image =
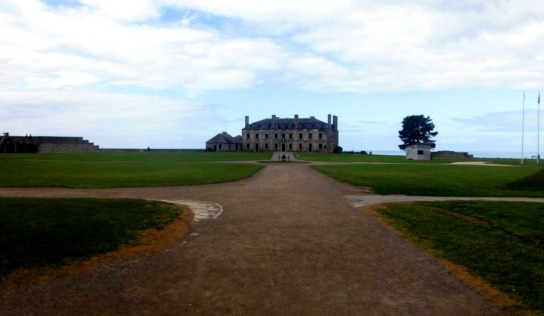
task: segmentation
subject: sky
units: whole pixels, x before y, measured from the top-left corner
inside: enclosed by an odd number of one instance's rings
[[[341,147],[346,151],[395,151],[401,142],[398,136],[404,116],[424,114],[435,123],[437,149],[476,152],[520,152],[523,146],[526,156],[537,153],[539,134],[539,91],[544,92],[544,2],[539,0],[334,0],[228,0],[1,0],[0,7],[0,129],[13,135],[54,136],[80,136],[104,148],[204,148],[207,140],[224,130],[234,136],[241,134],[246,114],[252,122],[271,117],[314,117],[327,122],[327,114],[338,115]]]

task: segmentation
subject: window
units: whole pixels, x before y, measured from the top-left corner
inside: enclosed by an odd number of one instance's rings
[[[290,140],[291,139],[293,138],[293,134],[291,132],[289,135]]]
[[[278,137],[278,134],[276,132],[275,134],[275,139],[279,138]]]
[[[321,144],[319,144],[319,149],[322,150],[323,149],[323,145]]]
[[[299,144],[298,148],[299,146],[299,148],[297,149],[302,150],[302,146],[303,148],[302,144]]]
[[[247,150],[248,149],[250,149],[250,145],[248,142],[246,145]]]
[[[269,138],[269,134],[267,132],[265,135],[266,140],[267,139]]]
[[[309,133],[308,136],[308,138],[312,138],[312,133]]]
[[[417,155],[424,155],[424,151],[422,150],[418,150],[417,153]]]
[[[292,143],[289,143],[289,149],[293,149],[293,147]]]
[[[302,139],[303,138],[303,134],[301,133],[299,133],[299,139]]]
[[[278,144],[276,143],[275,145],[274,143],[275,146],[276,151],[278,148]]]
[[[250,134],[248,132],[247,137],[248,140],[250,138]]]
[[[255,134],[255,138],[258,139],[259,138],[259,134]]]
[[[282,135],[282,139],[285,139],[286,135],[284,132]]]
[[[265,145],[265,149],[269,149],[269,145],[267,142]]]
[[[319,139],[322,139],[323,138],[323,134],[321,133],[319,133]]]

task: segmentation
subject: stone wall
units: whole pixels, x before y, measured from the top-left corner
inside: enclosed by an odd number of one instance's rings
[[[92,152],[98,151],[99,147],[81,137],[66,137],[44,136],[10,136],[9,134],[5,134],[1,141],[0,148],[0,153],[69,153]]]

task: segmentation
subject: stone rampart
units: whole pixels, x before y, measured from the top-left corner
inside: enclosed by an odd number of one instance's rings
[[[95,152],[99,150],[99,147],[81,137],[34,136],[11,136],[7,133],[5,133],[1,140],[0,147],[0,153],[67,153],[90,152]]]

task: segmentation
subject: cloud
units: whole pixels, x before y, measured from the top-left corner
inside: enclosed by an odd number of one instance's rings
[[[302,89],[319,92],[332,91],[357,92],[428,90],[473,87],[496,88],[535,88],[544,84],[541,74],[544,70],[544,19],[533,13],[544,5],[523,1],[516,2],[515,8],[510,2],[459,1],[425,2],[415,5],[407,1],[334,1],[271,1],[257,5],[249,1],[138,0],[132,1],[82,0],[75,6],[48,6],[36,0],[7,1],[5,13],[0,13],[0,59],[6,67],[0,75],[0,82],[21,88],[54,87],[68,84],[93,86],[110,85],[197,90],[248,88],[270,79]],[[179,13],[178,19],[159,24],[161,16],[168,10]]]
[[[93,11],[98,13],[99,15],[103,15],[113,19],[124,21],[140,21],[158,17],[160,14],[158,5],[154,1],[142,0],[117,0],[113,1],[107,0],[80,0],[80,4]]]
[[[271,31],[276,30],[289,31],[295,28],[322,23],[328,20],[333,20],[350,10],[352,1],[348,0],[341,0],[331,1],[325,0],[303,1],[278,0],[274,1],[261,1],[257,3],[251,0],[234,0],[230,1],[214,0],[163,0],[164,4],[180,8],[196,10],[243,21],[255,25],[259,26],[260,30],[266,30]]]
[[[221,107],[221,101],[212,106],[201,100],[202,96],[220,90],[248,90],[263,87],[272,90],[276,87],[325,95],[348,94],[362,96],[373,94],[442,91],[450,89],[538,89],[544,86],[544,15],[544,3],[529,0],[509,1],[458,0],[422,1],[394,0],[376,1],[368,0],[262,1],[257,4],[249,0],[135,0],[131,1],[87,0],[3,0],[0,4],[0,92],[4,114],[27,112],[30,118],[36,113],[49,118],[53,124],[68,126],[76,131],[107,126],[96,122],[108,122],[114,132],[125,133],[118,122],[128,127],[126,131],[136,131],[138,126],[145,126],[149,134],[160,135],[160,125],[174,126],[177,110],[184,112],[180,120],[186,124],[184,117],[207,117],[203,113],[219,115],[212,107]],[[455,124],[479,124],[482,130],[499,130],[509,119],[497,114]],[[15,127],[8,119],[0,119],[2,125],[16,130],[42,125],[37,121],[19,121]],[[145,104],[156,104],[161,110],[146,124]],[[259,104],[240,104],[242,113]],[[358,112],[352,104],[345,112]],[[82,124],[71,124],[76,117]],[[378,119],[385,122],[389,117]]]
[[[118,142],[116,146],[122,146],[123,141],[118,140],[133,138],[155,138],[157,143],[161,143],[160,138],[169,139],[173,137],[181,137],[186,130],[198,130],[198,124],[202,123],[206,117],[214,118],[206,109],[206,105],[187,100],[156,96],[143,96],[64,88],[66,89],[35,90],[22,92],[0,92],[0,114],[2,127],[14,135],[28,134],[39,135],[86,135],[102,145],[114,146],[114,138]]]
[[[251,86],[258,80],[258,73],[279,67],[282,54],[280,47],[269,39],[226,38],[214,30],[205,30],[175,25],[171,26],[158,26],[142,24],[126,24],[125,19],[138,19],[140,10],[120,17],[116,14],[118,7],[110,8],[107,1],[84,1],[89,7],[68,8],[64,7],[54,9],[39,5],[31,1],[18,4],[18,15],[1,15],[0,26],[2,34],[0,60],[5,61],[4,75],[0,75],[0,81],[22,88],[45,88],[68,84],[79,85],[85,82],[88,86],[112,85],[160,88],[177,87],[183,89],[225,89]],[[150,5],[139,4],[144,9]],[[109,16],[102,12],[112,12]]]
[[[525,118],[523,118],[523,111],[505,112],[493,112],[466,118],[457,118],[452,120],[462,125],[461,128],[468,128],[475,130],[479,133],[485,132],[498,133],[504,132],[509,133],[513,131],[517,131],[521,132],[523,122],[525,119],[525,127],[527,132],[536,131],[538,118],[538,111],[535,109],[527,109],[525,112]]]
[[[512,10],[511,5],[481,5],[477,12],[470,10],[445,11],[429,6],[407,5],[376,5],[355,11],[331,23],[316,26],[295,35],[295,40],[309,46],[318,54],[335,56],[339,63],[351,65],[351,72],[346,82],[350,82],[349,86],[338,86],[330,82],[323,82],[321,86],[334,90],[361,91],[404,91],[475,87],[494,88],[533,88],[544,83],[540,73],[544,72],[543,56],[544,20],[533,15],[529,7],[524,10]]]

